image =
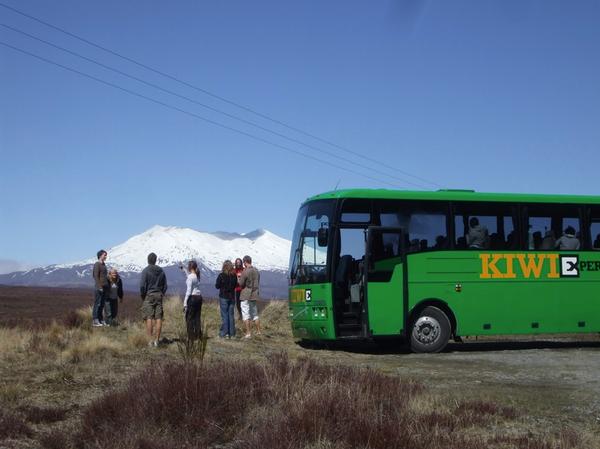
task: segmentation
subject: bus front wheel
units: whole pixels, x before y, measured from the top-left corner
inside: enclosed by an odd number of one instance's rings
[[[451,329],[451,325],[449,320],[445,313],[437,307],[426,306],[419,314],[414,321],[412,326],[410,340],[411,348],[414,352],[423,353],[433,353],[442,351],[447,344],[450,337]]]

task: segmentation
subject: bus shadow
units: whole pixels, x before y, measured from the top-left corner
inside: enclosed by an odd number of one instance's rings
[[[527,350],[538,349],[571,349],[594,348],[600,348],[600,341],[562,340],[512,340],[508,341],[471,341],[460,343],[451,343],[445,348],[444,352],[482,352]]]
[[[501,341],[481,341],[453,342],[449,343],[442,353],[446,354],[451,353],[487,352],[553,349],[600,349],[600,341],[552,340],[505,340]],[[342,340],[329,342],[321,341],[301,341],[297,343],[302,348],[313,351],[327,350],[369,355],[399,355],[412,353],[409,345],[400,341],[390,341],[376,342],[367,340],[361,341],[357,340],[347,341]]]

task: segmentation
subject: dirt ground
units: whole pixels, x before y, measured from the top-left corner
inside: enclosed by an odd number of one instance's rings
[[[538,337],[534,340],[516,336],[496,341],[489,338],[449,344],[445,352],[438,354],[411,354],[405,347],[370,343],[339,343],[327,345],[305,344],[292,338],[283,307],[279,307],[278,315],[264,314],[265,335],[251,341],[210,339],[209,358],[232,357],[260,358],[275,351],[286,351],[293,357],[307,355],[328,363],[338,363],[375,369],[385,373],[415,379],[442,396],[460,399],[484,399],[515,407],[522,413],[518,423],[519,429],[529,429],[533,432],[567,426],[585,434],[591,448],[600,448],[600,335]],[[90,293],[85,291],[50,291],[45,299],[38,290],[0,287],[0,326],[15,325],[21,316],[21,325],[33,322],[38,326],[64,315],[68,310],[91,305]],[[5,381],[18,378],[28,389],[29,401],[40,402],[41,394],[57,403],[74,402],[76,409],[103,392],[84,388],[86,376],[92,376],[92,371],[79,363],[69,375],[75,379],[64,385],[63,379],[57,381],[65,391],[52,393],[47,390],[48,383],[54,383],[64,366],[52,361],[41,362],[34,371],[27,364],[27,359],[15,357],[11,365],[0,366],[0,371]],[[147,349],[108,359],[116,387],[123,382],[115,373],[131,374],[155,357],[178,357],[176,344],[167,344],[156,354]],[[127,330],[102,330],[113,338],[127,341]],[[177,338],[176,333],[167,326],[164,334],[167,342]],[[127,316],[136,317],[137,304],[132,301],[127,310]],[[38,382],[46,383],[45,387],[36,392]],[[57,370],[57,374],[49,375],[50,370]],[[216,327],[216,321],[210,325]]]
[[[442,354],[413,354],[403,349],[395,350],[383,349],[371,344],[336,344],[332,348],[322,349],[308,345],[307,351],[320,354],[327,359],[369,367],[389,374],[405,376],[419,380],[435,391],[460,398],[480,398],[494,400],[526,411],[533,426],[546,427],[567,425],[593,434],[600,449],[600,335],[539,337],[535,340],[527,340],[522,337],[516,337],[509,341],[470,341],[462,343],[451,343]]]

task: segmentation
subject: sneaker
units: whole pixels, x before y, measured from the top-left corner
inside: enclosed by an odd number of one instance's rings
[[[106,327],[110,326],[109,324],[104,321],[100,321],[100,325]]]
[[[92,326],[95,327],[103,327],[103,324],[98,320],[93,320]]]
[[[249,339],[251,338],[251,334],[245,334],[243,338],[245,339]]]

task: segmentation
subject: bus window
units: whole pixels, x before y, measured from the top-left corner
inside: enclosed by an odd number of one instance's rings
[[[444,249],[448,247],[448,236],[446,223],[447,219],[447,204],[438,202],[404,201],[382,201],[376,203],[379,221],[380,225],[384,227],[400,228],[404,230],[405,247],[408,252],[414,252],[437,249]]]
[[[368,200],[354,199],[350,199],[343,202],[341,214],[341,221],[347,223],[371,223],[371,202]]]
[[[513,208],[505,204],[486,204],[460,203],[455,206],[454,218],[455,230],[455,247],[459,249],[493,250],[516,249],[518,242],[515,230]]]
[[[567,238],[577,244],[570,244],[568,249],[573,249],[580,246],[581,238],[581,232],[578,207],[572,206],[555,205],[532,205],[527,208],[528,222],[527,249],[539,251],[553,251],[557,249],[566,249],[562,242]]]
[[[435,211],[415,211],[410,214],[407,227],[405,229],[408,242],[407,252],[423,251],[431,249],[443,249],[447,240],[446,223],[446,216],[444,213]]]
[[[591,242],[591,247],[593,250],[600,251],[600,206],[592,206],[590,212],[591,212],[590,217],[591,216],[589,231],[587,235],[588,237],[588,241]]]
[[[365,250],[365,229],[344,229],[340,229],[341,245],[340,252],[340,256],[349,255],[355,260],[359,260],[364,258]]]
[[[327,278],[327,247],[319,246],[318,242],[319,228],[329,228],[334,207],[334,202],[325,200],[311,203],[302,207],[299,212],[293,235],[292,248],[290,260],[290,279],[295,283],[310,283],[325,282]]]

